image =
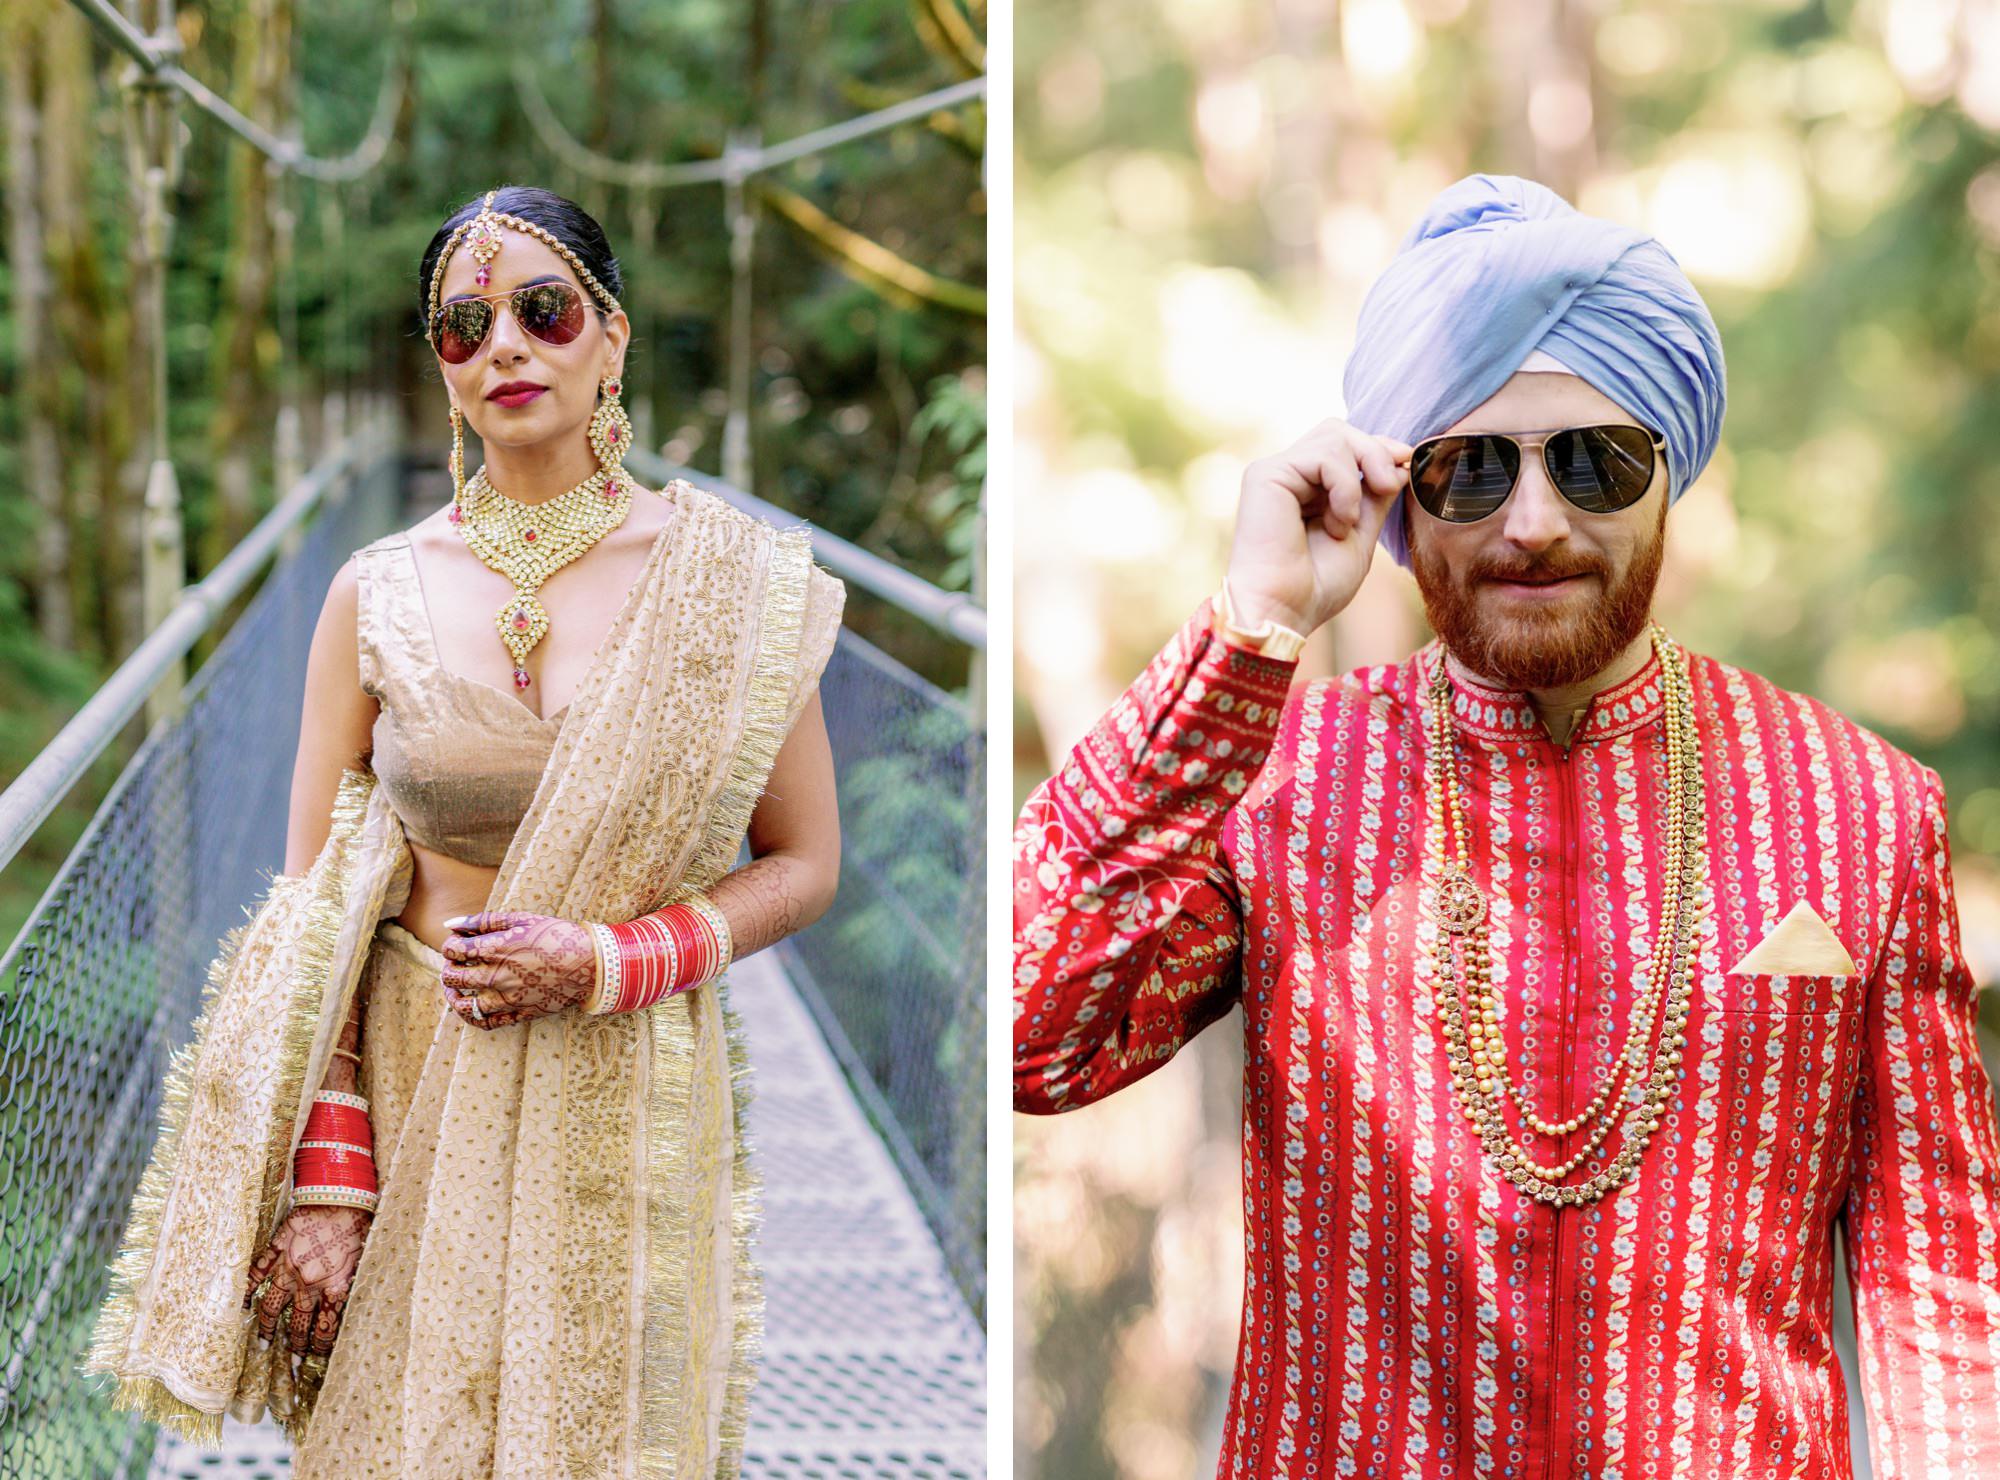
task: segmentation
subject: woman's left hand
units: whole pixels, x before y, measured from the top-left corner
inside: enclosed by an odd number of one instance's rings
[[[583,923],[523,912],[484,912],[446,922],[452,931],[439,949],[446,960],[441,979],[448,1005],[468,1025],[489,1029],[509,1025],[580,1005],[592,993],[597,966],[591,933]]]

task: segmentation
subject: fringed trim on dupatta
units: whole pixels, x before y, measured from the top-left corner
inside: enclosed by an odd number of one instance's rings
[[[319,1014],[319,1005],[340,930],[347,871],[343,864],[300,876],[274,875],[262,906],[225,934],[205,976],[201,1007],[190,1040],[172,1052],[164,1083],[159,1132],[149,1164],[135,1193],[120,1252],[111,1265],[109,1291],[101,1307],[83,1372],[117,1377],[110,1399],[113,1409],[134,1412],[195,1442],[213,1445],[221,1443],[223,1413],[204,1410],[176,1394],[164,1377],[128,1372],[129,1348],[140,1313],[140,1299],[155,1263],[162,1226],[174,1195],[181,1141],[187,1126],[200,1058],[206,1045],[213,1009],[237,966],[243,946],[261,910],[295,892],[311,888],[299,948],[297,977],[305,984],[290,1004],[277,1062],[277,1104],[294,1107],[274,1130],[265,1168],[259,1246],[274,1233],[278,1200],[289,1181],[292,1132]],[[371,773],[344,772],[334,805],[329,840],[345,853],[359,832],[374,779]]]
[[[254,917],[228,930],[209,969],[193,1039],[171,1053],[165,1079],[160,1117],[161,1125],[151,1159],[132,1201],[122,1247],[111,1267],[110,1290],[100,1311],[84,1373],[119,1375],[137,1315],[137,1291],[151,1269],[191,1100],[195,1062],[206,1036],[210,1014],[223,982],[233,970]],[[146,1422],[164,1425],[195,1442],[213,1445],[221,1441],[222,1413],[208,1413],[177,1397],[160,1379],[152,1376],[126,1376],[119,1379],[110,1399],[113,1409],[137,1412]],[[267,899],[304,886],[304,877],[275,876]]]
[[[747,686],[743,730],[726,779],[683,880],[686,890],[705,888],[730,871],[784,739],[784,725],[799,654],[812,561],[809,535],[801,529],[777,532],[769,560],[757,646]],[[751,1253],[761,1226],[761,1180],[750,1158],[746,1113],[754,1095],[746,1038],[739,1015],[730,1007],[726,973],[705,988],[718,993],[727,1051],[734,1132],[731,1186],[732,1318],[731,1353],[713,1475],[734,1477],[740,1471],[749,1400],[762,1347],[764,1306],[761,1276]],[[672,1147],[685,1135],[693,1069],[693,1036],[673,1033],[664,1013],[655,1012],[651,1142],[656,1180],[672,1176]],[[688,1274],[679,1249],[656,1237],[649,1239],[645,1358],[648,1372],[661,1371],[688,1342]],[[674,1384],[653,1381],[644,1402],[640,1473],[644,1480],[682,1480],[670,1468],[676,1397]],[[674,1188],[675,1201],[685,1209],[684,1189]]]

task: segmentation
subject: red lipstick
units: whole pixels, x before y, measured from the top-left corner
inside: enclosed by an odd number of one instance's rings
[[[546,391],[548,387],[532,382],[514,381],[503,384],[487,394],[487,399],[503,406],[516,407],[527,404]]]

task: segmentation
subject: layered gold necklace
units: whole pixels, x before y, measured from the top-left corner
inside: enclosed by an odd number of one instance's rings
[[[1432,909],[1440,927],[1432,949],[1433,990],[1458,1104],[1477,1134],[1489,1162],[1523,1193],[1549,1205],[1592,1203],[1634,1176],[1648,1140],[1658,1130],[1680,1074],[1693,979],[1694,935],[1707,906],[1702,894],[1704,839],[1703,787],[1686,654],[1657,624],[1650,635],[1664,675],[1668,771],[1666,863],[1649,973],[1624,1043],[1585,1109],[1562,1122],[1543,1119],[1513,1079],[1501,1030],[1487,927],[1487,900],[1469,875],[1448,676],[1441,652],[1428,688],[1432,796],[1446,808],[1450,851],[1432,893]],[[1501,1105],[1511,1096],[1530,1131],[1549,1138],[1588,1129],[1585,1146],[1566,1161],[1547,1165],[1532,1156],[1506,1124]],[[1619,1149],[1607,1164],[1580,1184],[1562,1181],[1595,1152],[1618,1121],[1621,1103],[1625,1128]]]
[[[550,628],[549,618],[537,595],[548,576],[579,557],[624,520],[632,502],[633,482],[621,467],[600,468],[577,486],[540,503],[526,504],[506,497],[490,486],[483,466],[462,488],[449,515],[472,553],[515,585],[514,596],[495,613],[496,628],[514,663],[513,679],[517,690],[525,690],[532,680],[525,668],[526,658]]]

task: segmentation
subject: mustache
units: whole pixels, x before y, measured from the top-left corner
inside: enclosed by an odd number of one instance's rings
[[[1580,575],[1593,574],[1603,576],[1608,574],[1606,563],[1601,560],[1558,555],[1539,557],[1526,561],[1489,560],[1477,563],[1468,570],[1466,578],[1468,583],[1481,580],[1550,582]]]

